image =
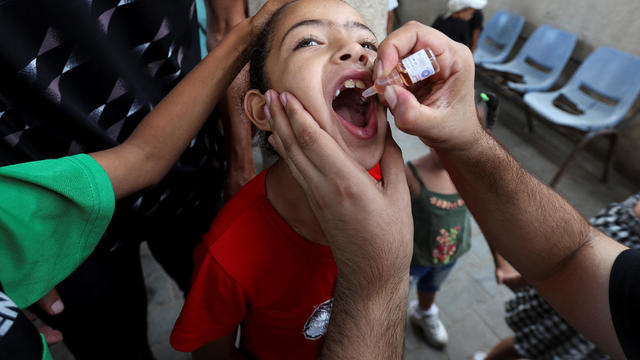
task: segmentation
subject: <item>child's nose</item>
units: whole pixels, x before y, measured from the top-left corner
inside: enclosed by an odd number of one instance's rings
[[[357,61],[363,65],[367,64],[369,60],[369,56],[367,54],[365,49],[359,44],[354,44],[346,47],[340,52],[338,58],[340,62],[351,61]]]

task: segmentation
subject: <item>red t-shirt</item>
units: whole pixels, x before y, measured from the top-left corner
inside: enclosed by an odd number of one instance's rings
[[[241,323],[241,347],[260,359],[314,359],[318,356],[329,319],[337,270],[330,248],[306,240],[296,233],[275,210],[266,198],[265,186],[266,170],[242,188],[222,210],[194,254],[196,266],[192,280],[192,286],[171,336],[171,345],[179,351],[192,351],[235,330]]]

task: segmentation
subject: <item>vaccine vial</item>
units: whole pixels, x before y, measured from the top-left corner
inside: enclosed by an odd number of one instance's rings
[[[398,85],[408,87],[433,75],[441,69],[432,51],[427,48],[419,51],[403,59],[388,75],[377,78],[373,86],[365,90],[362,94],[363,99],[369,97],[377,93],[382,94],[387,86],[392,85]]]

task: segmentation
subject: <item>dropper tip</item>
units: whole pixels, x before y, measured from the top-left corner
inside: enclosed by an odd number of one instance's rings
[[[362,96],[363,98],[367,98],[377,93],[374,86],[371,86],[371,87],[363,91]]]

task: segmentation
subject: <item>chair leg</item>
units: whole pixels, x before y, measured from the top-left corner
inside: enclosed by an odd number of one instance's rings
[[[611,173],[615,156],[615,150],[617,145],[618,139],[618,132],[614,132],[609,135],[609,149],[607,159],[603,173],[602,182],[607,183]]]
[[[526,107],[525,112],[528,130],[529,133],[533,133],[534,131],[534,118],[533,120],[534,115],[531,109],[527,108]]]
[[[557,183],[564,172],[570,163],[574,161],[576,157],[580,150],[584,148],[589,141],[593,138],[595,134],[591,133],[586,134],[574,148],[569,156],[563,163],[549,184],[549,186],[553,188]]]

